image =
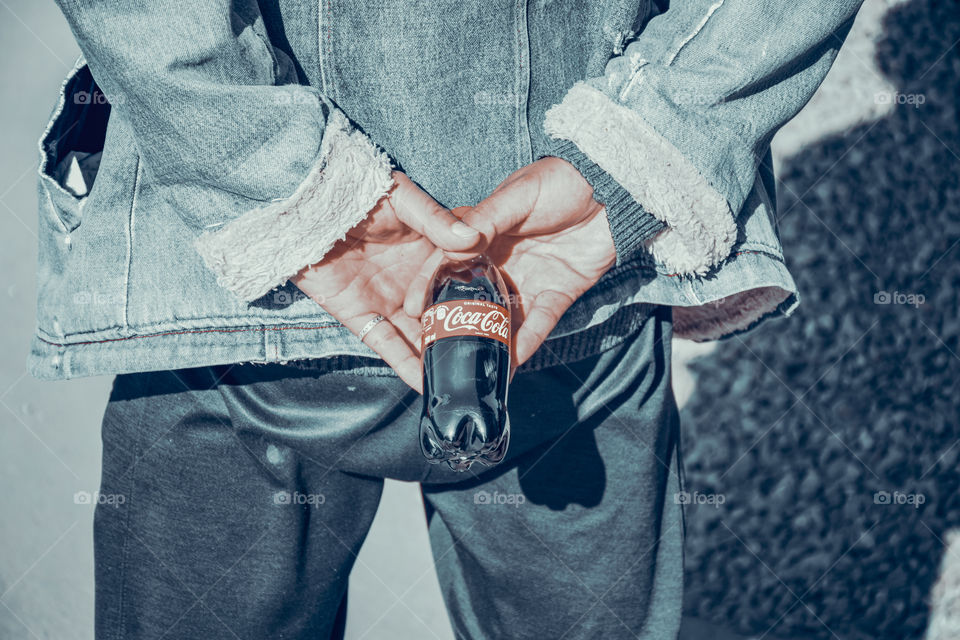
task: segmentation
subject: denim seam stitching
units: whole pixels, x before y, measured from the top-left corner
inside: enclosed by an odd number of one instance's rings
[[[533,162],[532,144],[529,123],[530,59],[529,28],[527,12],[530,10],[528,4],[522,0],[517,0],[515,5],[516,45],[518,68],[515,75],[515,100],[517,107],[517,117],[516,121],[517,135],[517,158],[519,167]]]
[[[38,335],[38,339],[48,344],[59,347],[64,347],[107,343],[147,338],[162,337],[173,335],[217,333],[238,333],[250,331],[259,331],[263,332],[296,329],[310,330],[336,328],[343,327],[339,325],[301,326],[272,326],[205,329],[171,331],[149,334],[68,343],[61,343],[50,341]],[[64,334],[68,336],[77,334]]]
[[[134,178],[133,190],[128,218],[127,238],[127,261],[124,279],[124,301],[122,321],[123,329],[129,326],[128,316],[130,295],[130,277],[133,259],[134,233],[134,219],[137,202],[137,196],[141,178],[142,164],[138,154],[136,161],[136,166]]]

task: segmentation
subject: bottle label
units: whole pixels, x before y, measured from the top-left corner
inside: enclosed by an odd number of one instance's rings
[[[505,308],[491,301],[468,299],[462,299],[437,303],[427,308],[423,313],[421,323],[421,351],[438,339],[461,336],[478,336],[497,340],[509,346],[511,337],[509,311]]]

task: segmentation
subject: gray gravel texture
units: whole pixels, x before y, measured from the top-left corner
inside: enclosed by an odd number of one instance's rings
[[[755,636],[857,640],[921,638],[926,625],[930,591],[943,553],[945,531],[960,524],[960,431],[957,402],[960,355],[960,216],[958,100],[960,96],[960,2],[913,0],[888,12],[876,51],[878,68],[898,91],[895,108],[884,118],[825,139],[784,160],[779,189],[779,219],[788,262],[804,299],[794,319],[772,322],[745,337],[725,341],[711,354],[692,363],[698,386],[683,414],[688,489],[701,497],[687,512],[687,613]]]

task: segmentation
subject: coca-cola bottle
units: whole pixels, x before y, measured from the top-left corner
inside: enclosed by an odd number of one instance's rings
[[[465,261],[445,261],[436,270],[428,289],[422,317],[421,348],[423,372],[423,406],[420,424],[420,443],[423,454],[432,463],[446,462],[455,471],[465,471],[475,462],[493,466],[503,459],[509,443],[509,422],[507,410],[507,393],[510,374],[511,330],[509,305],[504,282],[497,268],[486,257],[481,256]]]

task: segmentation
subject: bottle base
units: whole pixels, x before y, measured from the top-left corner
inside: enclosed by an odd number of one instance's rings
[[[509,445],[509,426],[507,426],[499,440],[488,445],[478,452],[471,454],[465,454],[460,451],[448,450],[431,440],[429,444],[433,450],[428,450],[425,442],[421,439],[421,449],[424,456],[430,464],[446,463],[449,468],[456,472],[464,472],[470,469],[475,462],[483,466],[492,467],[500,463],[504,458]]]

